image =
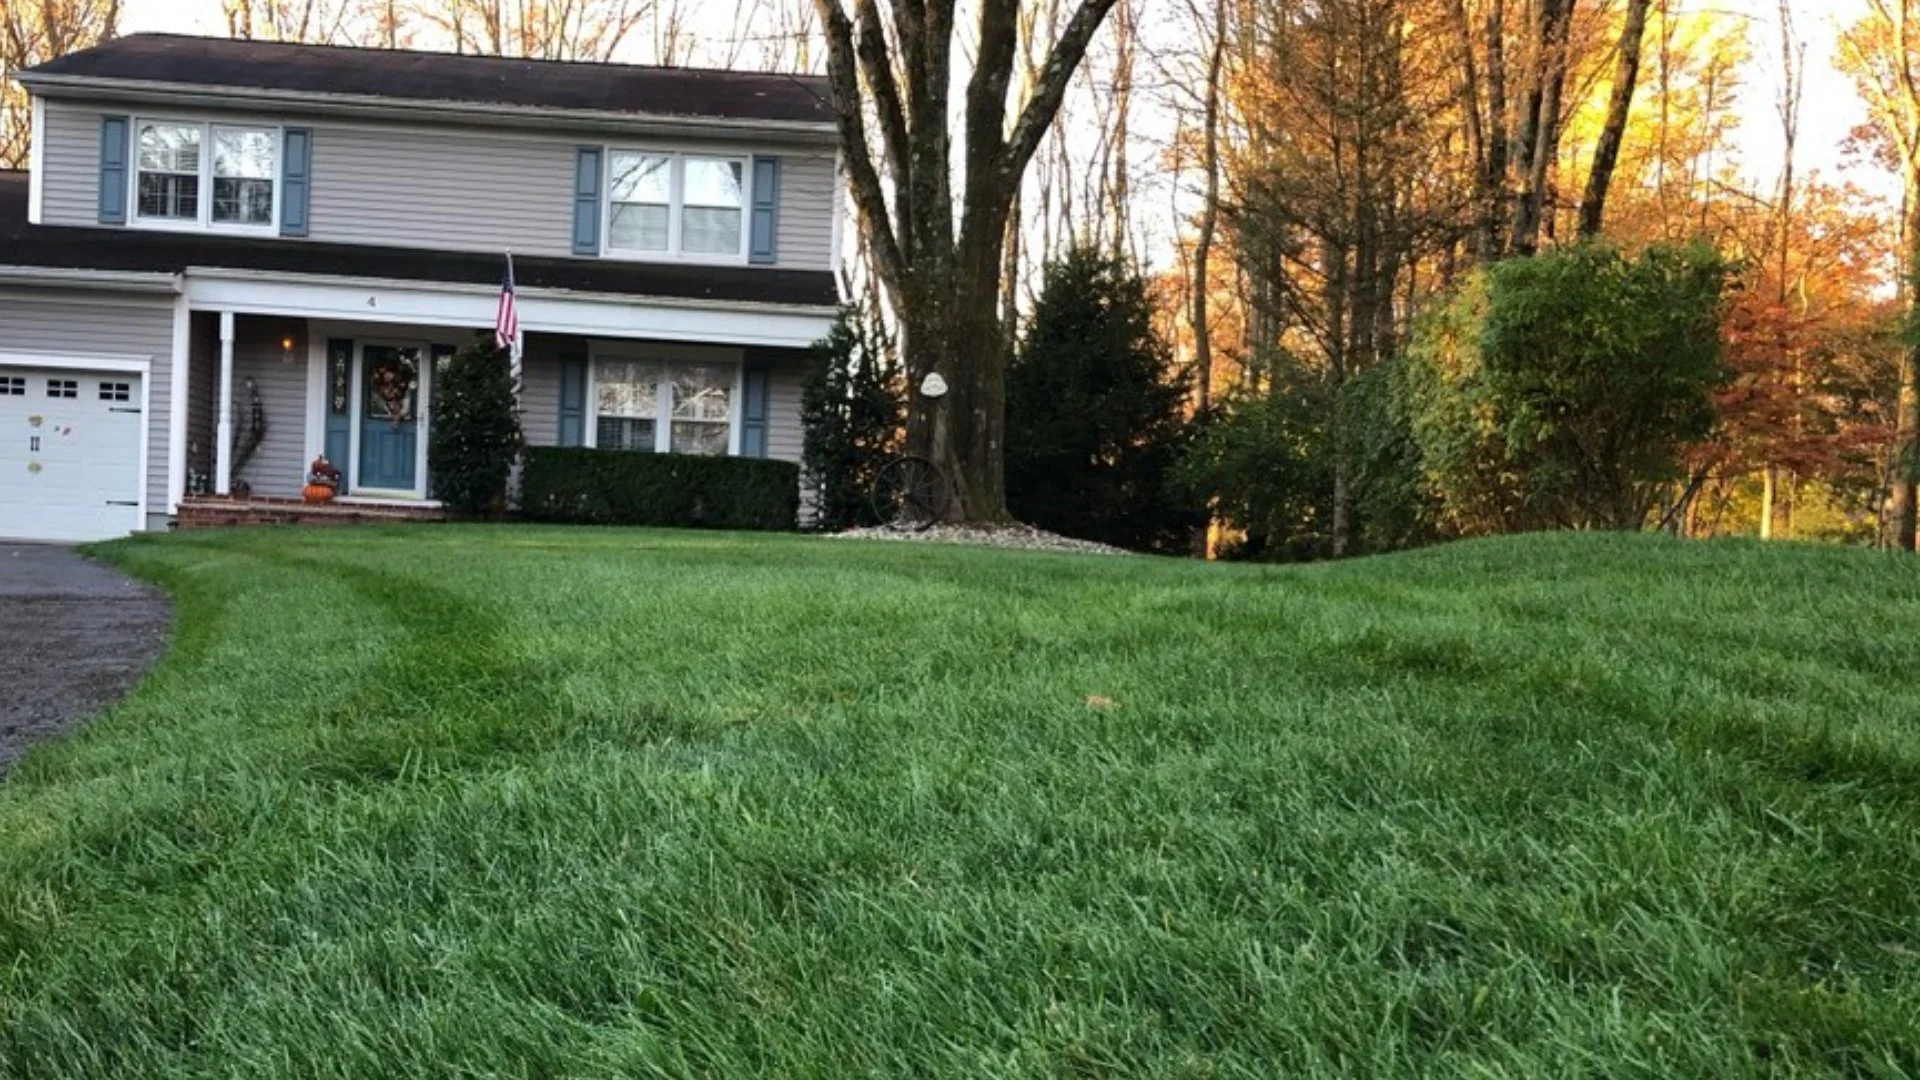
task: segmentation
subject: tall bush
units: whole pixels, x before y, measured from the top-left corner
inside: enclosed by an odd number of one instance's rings
[[[1171,350],[1153,328],[1153,309],[1144,279],[1124,262],[1092,249],[1074,249],[1047,269],[1043,288],[1008,371],[1005,468],[1008,508],[1015,517],[1044,529],[1137,550],[1184,551],[1190,547],[1199,516],[1170,479],[1186,438],[1183,385],[1175,377]]]
[[[1680,472],[1685,448],[1708,435],[1714,422],[1714,394],[1731,376],[1722,356],[1721,316],[1730,270],[1723,258],[1705,246],[1654,247],[1631,259],[1610,247],[1592,244],[1495,265],[1420,319],[1395,381],[1394,394],[1419,452],[1422,480],[1446,529],[1467,535],[1551,528],[1638,529]]]
[[[837,530],[875,523],[868,495],[875,474],[899,445],[904,418],[901,381],[895,353],[881,328],[853,307],[844,308],[825,339],[814,346],[812,366],[802,396],[803,476],[814,503],[814,526]]]
[[[478,336],[453,354],[445,369],[435,373],[428,447],[429,472],[434,496],[460,512],[496,514],[505,510],[510,473],[523,443],[515,385],[508,353],[497,348],[489,337]]]

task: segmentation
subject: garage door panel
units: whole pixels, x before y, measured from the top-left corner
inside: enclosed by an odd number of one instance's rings
[[[120,537],[139,527],[140,448],[146,426],[138,405],[142,380],[138,374],[0,366],[0,539],[83,541]]]

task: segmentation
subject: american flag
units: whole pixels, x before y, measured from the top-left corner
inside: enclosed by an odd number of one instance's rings
[[[506,268],[497,309],[495,333],[497,348],[514,351],[516,360],[519,336],[519,322],[517,310],[515,278],[511,253],[507,254]]]

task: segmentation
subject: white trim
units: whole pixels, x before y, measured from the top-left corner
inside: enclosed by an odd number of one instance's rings
[[[0,365],[42,369],[121,373],[138,375],[141,380],[141,419],[138,450],[138,477],[135,522],[129,533],[147,530],[151,483],[149,474],[152,418],[151,403],[152,361],[150,357],[114,354],[0,352]]]
[[[219,312],[219,330],[220,348],[218,382],[218,402],[214,454],[215,476],[214,494],[225,496],[231,493],[233,433],[233,420],[232,416],[235,330],[235,313],[229,309]]]
[[[127,205],[127,227],[135,229],[264,237],[279,235],[284,189],[284,128],[275,124],[176,114],[172,115],[137,115],[130,117]],[[192,221],[167,217],[146,218],[139,213],[140,135],[142,125],[167,125],[177,127],[196,127],[201,131],[196,218]],[[272,142],[273,166],[273,198],[270,220],[264,225],[216,222],[212,219],[215,180],[214,167],[216,134],[220,131],[267,132]]]
[[[303,482],[308,464],[325,454],[328,395],[327,375],[328,359],[327,337],[317,331],[314,323],[304,326],[308,342],[305,429],[302,466]]]
[[[142,420],[138,454],[138,491],[136,513],[136,531],[147,530],[151,486],[150,466],[151,448],[151,394],[152,384],[151,363],[147,362],[141,372],[141,414]]]
[[[519,294],[520,321],[525,332],[739,346],[810,347],[828,332],[835,314],[831,307],[676,302],[626,296],[569,293],[562,290],[522,289]],[[232,310],[321,320],[478,330],[494,325],[498,287],[257,274],[189,271],[186,290],[195,308]]]
[[[31,99],[30,123],[28,223],[37,226],[43,224],[46,125],[44,99],[35,94]]]
[[[124,354],[52,353],[26,353],[0,351],[0,366],[30,367],[34,368],[132,373],[150,372],[152,361],[150,357]]]
[[[7,265],[0,265],[0,284],[16,284],[28,287],[75,287],[122,292],[163,293],[179,293],[183,291],[183,282],[180,274],[160,272],[153,273]]]
[[[603,148],[600,249],[602,258],[620,261],[734,266],[748,264],[750,258],[753,156],[750,152],[730,151],[717,148],[663,145],[609,145]],[[657,251],[617,248],[612,244],[613,192],[613,160],[616,153],[660,157],[668,160],[668,236],[666,249]],[[716,253],[688,253],[684,251],[685,167],[689,157],[737,164],[741,170],[740,240],[738,252],[730,256]]]
[[[179,505],[185,498],[188,442],[188,405],[190,394],[191,350],[191,307],[183,293],[174,302],[170,379],[170,407],[169,411],[167,513],[177,514]]]
[[[258,111],[264,107],[290,107],[308,111],[388,119],[441,120],[457,117],[464,121],[489,126],[608,131],[642,135],[698,135],[724,131],[730,135],[770,136],[819,145],[836,144],[838,135],[834,120],[791,121],[633,113],[449,101],[412,101],[380,96],[202,85],[26,72],[17,79],[31,90],[44,87],[66,91],[66,97],[157,102],[164,105],[203,109],[211,105]]]

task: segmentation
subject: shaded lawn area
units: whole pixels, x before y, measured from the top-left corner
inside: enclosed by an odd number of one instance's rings
[[[1863,552],[1603,536],[1530,537],[1332,566],[1272,569],[815,540],[612,530],[427,527],[393,530],[240,532],[134,539],[105,554],[178,598],[176,649],[132,699],[69,743],[35,751],[0,789],[0,1077],[702,1076],[1640,1076],[1920,1073],[1920,570]]]

